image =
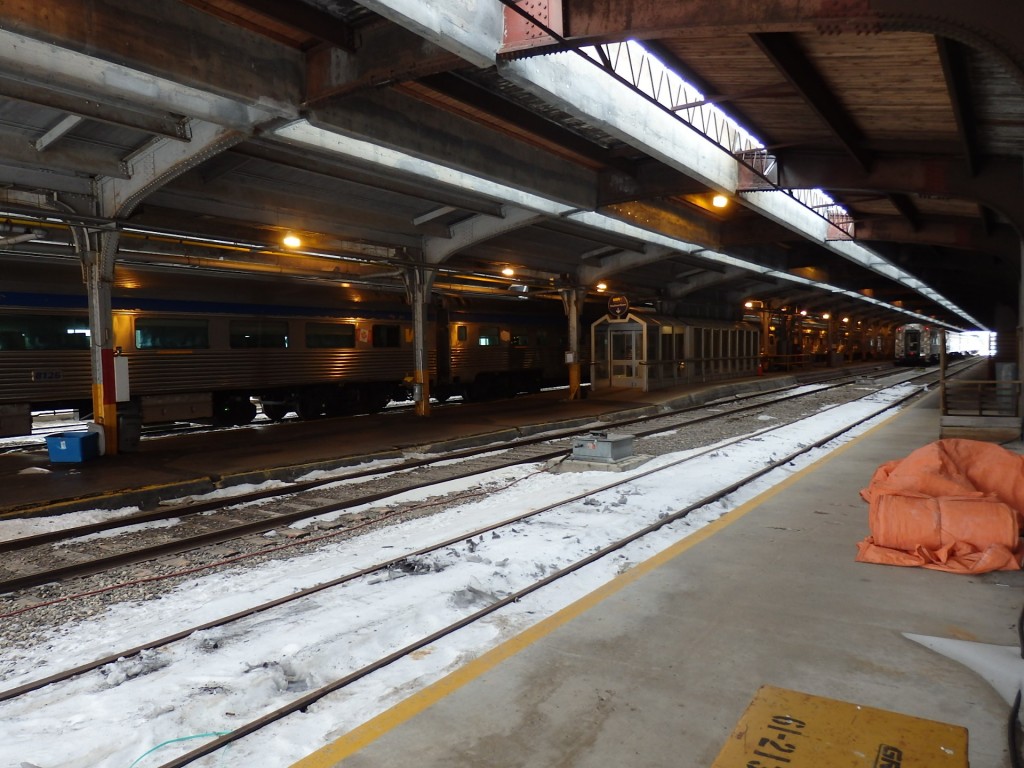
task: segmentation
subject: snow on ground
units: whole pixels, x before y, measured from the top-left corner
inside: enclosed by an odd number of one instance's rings
[[[0,705],[0,765],[46,768],[152,768],[447,625],[645,525],[689,505],[740,476],[812,442],[878,407],[880,397],[824,411],[805,423],[707,452],[681,467],[639,478],[641,474],[698,452],[658,457],[632,471],[633,483],[562,507],[541,517],[410,560],[386,577],[368,577],[291,603],[224,628],[194,633],[187,639]],[[199,577],[158,600],[114,605],[104,615],[41,637],[33,648],[0,650],[0,687],[7,689],[79,664],[422,548],[427,542],[466,537],[468,532],[549,501],[563,500],[622,478],[623,474],[592,472],[552,474],[535,465],[493,472],[489,495],[438,514],[327,545],[314,554]],[[573,602],[757,495],[828,452],[822,449],[768,475],[725,500],[709,506],[443,640],[434,643],[296,714],[195,764],[225,768],[286,766],[366,721],[473,658]],[[436,494],[436,490],[407,493],[404,501]],[[7,522],[0,522],[0,538],[10,535]]]

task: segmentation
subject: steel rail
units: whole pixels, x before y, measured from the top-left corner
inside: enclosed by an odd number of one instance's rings
[[[316,516],[376,502],[399,494],[481,474],[478,468],[444,478],[412,484],[400,490],[391,490],[277,515],[208,532],[93,559],[87,562],[60,566],[26,575],[0,580],[0,593],[11,592],[61,580],[92,575],[114,568],[154,559],[161,556],[181,553],[269,530]],[[144,522],[182,516],[174,513],[178,506],[114,521],[107,521],[0,543],[0,552],[17,550]],[[291,495],[345,479],[381,474],[381,470],[367,470],[340,478],[323,479],[243,495],[244,502],[235,497],[185,505],[186,514],[194,514],[272,497]],[[848,384],[838,383],[820,389],[778,397],[767,402],[759,402],[636,433],[637,437],[646,437],[661,432],[690,426],[812,395]],[[552,460],[568,455],[570,449],[560,448],[552,451],[498,463],[482,471],[491,472],[527,463]],[[386,468],[389,473],[457,458],[467,458],[480,454],[477,448],[405,463]],[[705,404],[671,412],[620,420],[608,426],[616,427],[656,420],[707,408]],[[516,448],[557,439],[548,433],[541,437],[527,438],[510,446]],[[746,400],[773,394],[760,392],[742,398]],[[578,434],[580,430],[564,430],[569,434]],[[918,378],[931,375],[923,372]]]
[[[390,559],[229,615],[184,629],[156,640],[115,652],[65,671],[0,692],[0,702],[70,679],[116,661],[184,639],[199,631],[220,627],[369,575],[390,570],[413,558],[421,557],[561,507],[631,483],[648,476],[673,469],[694,459],[746,440],[789,426],[785,424],[751,434],[746,434],[661,466],[641,472],[551,503],[401,555]],[[823,445],[862,423],[921,394],[915,391],[867,416],[819,440],[767,465],[739,480],[609,546],[582,561],[586,565],[602,556],[655,531],[695,510],[714,502],[799,456]]]
[[[285,486],[244,493],[229,497],[176,505],[164,505],[159,509],[49,532],[0,541],[0,553],[14,551],[149,522],[193,515],[216,510],[226,506],[243,505],[287,495],[297,494],[337,482],[399,472],[431,465],[440,462],[474,457],[480,454],[480,448],[476,447],[418,459],[409,459],[382,469],[368,469],[334,477],[291,483]],[[531,436],[508,441],[499,450],[504,450],[551,441],[579,434],[580,428],[571,427],[547,432],[540,436]],[[602,428],[615,428],[708,408],[708,402],[653,415],[606,421]],[[739,402],[767,396],[818,381],[813,381],[765,390],[736,397],[730,402]],[[22,517],[33,517],[37,510],[23,510]],[[845,386],[845,382],[839,382],[816,391]]]
[[[345,676],[323,686],[238,728],[157,767],[160,768],[181,768],[294,713],[305,709],[321,699],[447,636],[452,634],[497,611],[621,549],[631,543],[685,517],[695,510],[717,501],[756,479],[837,438],[865,422],[922,394],[915,392],[888,404],[869,415],[859,419],[806,446],[802,447],[688,506],[598,550],[591,554],[447,626],[421,638]],[[662,471],[671,465],[666,465],[652,471]],[[627,480],[613,485],[622,485]]]

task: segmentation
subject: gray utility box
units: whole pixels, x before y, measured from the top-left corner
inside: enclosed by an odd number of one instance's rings
[[[628,458],[633,455],[633,436],[622,434],[598,433],[591,433],[574,439],[572,457],[577,460],[605,462],[613,462]]]

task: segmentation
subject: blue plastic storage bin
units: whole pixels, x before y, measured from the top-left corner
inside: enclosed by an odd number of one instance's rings
[[[97,432],[77,431],[54,434],[47,436],[46,440],[50,462],[79,463],[99,456],[99,436]]]

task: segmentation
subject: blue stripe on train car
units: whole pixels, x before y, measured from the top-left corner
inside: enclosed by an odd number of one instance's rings
[[[129,299],[115,296],[112,300],[112,308],[116,310],[152,311],[174,313],[232,314],[266,316],[316,317],[339,318],[356,316],[360,318],[411,322],[412,310],[387,308],[375,309],[362,304],[336,307],[300,307],[292,305],[279,305],[144,298]],[[3,292],[0,296],[0,306],[9,307],[52,309],[87,309],[86,295]]]

